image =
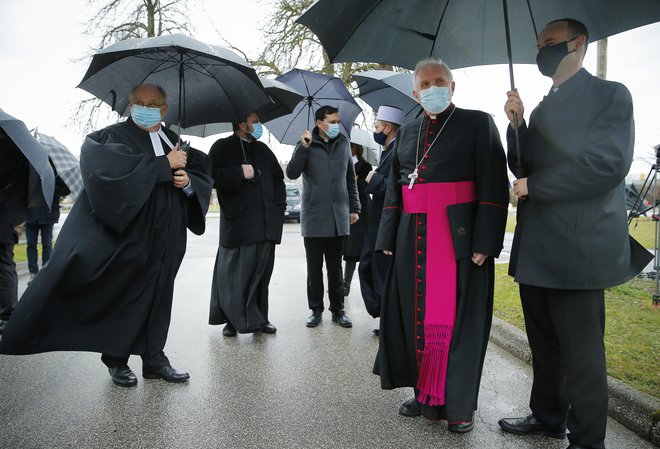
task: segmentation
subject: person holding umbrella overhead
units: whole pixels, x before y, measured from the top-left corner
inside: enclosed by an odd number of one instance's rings
[[[415,387],[415,396],[401,405],[399,412],[407,416],[423,415],[431,420],[447,420],[449,432],[467,432],[473,429],[481,374],[492,319],[494,260],[502,250],[509,198],[505,155],[493,118],[485,112],[459,109],[451,101],[455,86],[450,69],[442,61],[427,59],[419,62],[414,72],[414,94],[425,111],[423,116],[401,126],[393,150],[390,175],[375,249],[395,256],[388,274],[381,312],[379,349],[374,371],[381,376],[381,388]]]
[[[274,267],[275,245],[281,242],[286,204],[286,194],[283,172],[275,155],[267,145],[258,140],[263,130],[258,113],[250,113],[246,119],[233,124],[234,134],[215,142],[209,151],[214,182],[221,210],[220,239],[211,289],[210,324],[226,324],[222,334],[231,338],[238,332],[245,333],[259,331],[266,333],[275,333],[277,329],[268,319],[268,304],[269,284]]]
[[[549,93],[530,115],[528,125],[523,119],[523,104],[517,91],[510,91],[504,108],[511,123],[507,133],[509,165],[513,171],[520,161],[523,171],[513,183],[513,192],[519,199],[517,222],[508,272],[519,284],[527,334],[533,358],[534,377],[530,401],[531,414],[522,418],[506,418],[498,421],[503,430],[517,434],[539,434],[563,439],[568,426],[570,448],[604,448],[608,407],[608,393],[604,344],[605,310],[603,289],[624,283],[641,271],[650,259],[629,239],[624,189],[624,181],[632,162],[634,145],[633,105],[630,93],[622,84],[602,80],[591,75],[582,67],[589,39],[586,26],[573,18],[549,22],[539,36],[537,64],[542,75],[551,77],[553,84]],[[520,160],[516,157],[513,133],[514,113],[519,116]],[[631,254],[643,259],[637,264]]]
[[[328,281],[328,290],[333,321],[342,327],[352,327],[352,322],[344,312],[343,282],[341,261],[344,239],[350,232],[350,225],[358,221],[361,209],[356,184],[356,179],[348,138],[340,133],[340,114],[337,108],[325,105],[316,110],[315,117],[316,125],[312,131],[307,130],[303,132],[286,169],[287,175],[291,180],[303,176],[301,219],[301,229],[304,240],[307,263],[307,289],[308,305],[312,312],[306,322],[306,327],[315,327],[320,324],[324,307],[323,262],[325,257]]]
[[[174,369],[163,352],[170,323],[174,281],[186,248],[187,228],[197,234],[203,234],[212,185],[209,157],[196,150],[180,151],[176,134],[161,127],[161,120],[168,110],[166,94],[158,85],[143,84],[134,88],[130,95],[131,118],[88,135],[82,147],[80,164],[84,182],[84,191],[74,205],[58,237],[58,242],[49,262],[27,288],[19,303],[0,343],[0,354],[27,354],[51,351],[91,351],[100,353],[115,385],[129,387],[137,385],[137,378],[128,366],[129,355],[136,354],[142,357],[143,378],[185,382],[190,376]]]

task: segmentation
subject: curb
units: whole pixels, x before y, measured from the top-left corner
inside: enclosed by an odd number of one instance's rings
[[[618,380],[608,376],[608,390],[609,398],[608,415],[643,438],[660,447],[660,421],[653,422],[653,415],[660,411],[660,400],[637,390]],[[532,358],[526,334],[519,329],[497,317],[493,316],[490,340],[530,365]]]

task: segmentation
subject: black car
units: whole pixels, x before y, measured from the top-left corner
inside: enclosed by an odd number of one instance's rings
[[[294,219],[300,224],[301,198],[300,189],[298,185],[291,183],[286,183],[286,202],[285,219]]]

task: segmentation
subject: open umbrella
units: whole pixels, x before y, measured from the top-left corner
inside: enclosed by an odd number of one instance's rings
[[[52,168],[48,160],[48,152],[32,135],[28,130],[24,123],[0,109],[0,127],[5,134],[10,138],[23,154],[39,176],[39,182],[43,199],[50,209],[54,193],[55,177]],[[35,205],[35,200],[33,196],[36,192],[36,183],[30,181],[30,197],[29,201],[30,205]]]
[[[174,34],[148,38],[127,39],[110,46],[93,56],[91,63],[79,86],[105,102],[122,115],[128,113],[130,91],[137,85],[147,83],[160,85],[169,96],[168,100],[169,110],[164,118],[165,122],[178,124],[184,128],[200,124],[241,120],[261,106],[271,101],[264,90],[254,69],[235,53],[225,48],[206,44],[184,35]]]
[[[380,145],[377,144],[370,133],[354,126],[351,130],[350,142],[362,146],[364,150],[364,159],[370,164],[376,166],[378,163],[380,156]]]
[[[303,98],[295,107],[291,113],[269,121],[265,123],[269,131],[277,138],[280,143],[293,145],[297,143],[305,130],[311,130],[315,124],[314,113],[322,106],[328,105],[338,108],[341,120],[340,130],[345,136],[350,137],[350,131],[354,122],[361,110],[343,83],[339,78],[299,69],[293,69],[275,79],[303,94]]]
[[[385,63],[413,69],[419,60],[430,57],[440,58],[451,67],[455,68],[508,62],[511,88],[515,87],[512,63],[535,63],[538,28],[553,20],[570,17],[583,22],[589,30],[591,40],[598,40],[611,35],[660,20],[660,0],[504,0],[500,3],[493,0],[409,0],[404,2],[397,0],[318,0],[296,21],[311,29],[318,37],[332,62],[359,61]],[[517,137],[518,127],[514,126],[518,151]],[[521,176],[520,166],[516,174]]]
[[[265,122],[287,114],[291,113],[297,104],[304,98],[303,95],[294,89],[276,80],[259,76],[260,81],[270,98],[270,102],[263,105],[255,111],[260,116],[260,121]],[[174,124],[168,126],[177,133],[200,137],[206,137],[212,135],[233,131],[231,123],[224,122],[222,123],[209,123],[181,129],[181,130]]]
[[[80,164],[78,158],[65,146],[53,137],[36,132],[36,137],[41,144],[47,149],[49,156],[55,167],[58,175],[65,183],[73,195],[74,199],[78,197],[83,188],[83,183],[80,168]]]
[[[421,105],[417,101],[412,94],[413,88],[413,82],[412,73],[408,72],[400,73],[383,70],[376,70],[357,73],[353,75],[359,90],[359,97],[376,110],[383,105],[394,106],[404,111],[404,123],[417,117],[422,111]]]

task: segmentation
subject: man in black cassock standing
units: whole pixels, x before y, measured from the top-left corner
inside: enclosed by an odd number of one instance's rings
[[[539,36],[537,63],[542,74],[552,78],[553,88],[532,112],[527,126],[523,118],[524,109],[517,91],[509,91],[505,109],[511,123],[507,133],[509,165],[518,178],[513,185],[513,192],[519,199],[516,227],[508,272],[518,282],[528,338],[532,352],[534,377],[530,401],[531,414],[522,418],[506,418],[498,421],[503,430],[517,434],[540,434],[564,440],[568,426],[569,449],[604,448],[608,407],[608,395],[604,341],[605,316],[604,289],[626,282],[639,272],[649,260],[645,250],[629,239],[623,182],[633,159],[634,131],[632,98],[625,86],[593,77],[582,66],[589,38],[585,25],[573,19],[563,19],[549,23]],[[515,151],[513,112],[519,117],[520,162]]]
[[[198,235],[203,233],[212,185],[208,156],[196,150],[179,151],[176,134],[161,127],[161,120],[167,111],[166,94],[159,86],[142,84],[131,91],[131,117],[87,136],[81,150],[81,170],[85,189],[74,205],[58,236],[58,241],[49,263],[30,284],[19,302],[0,344],[0,352],[6,354],[29,354],[50,351],[91,351],[101,353],[114,383],[126,387],[137,385],[137,378],[127,365],[129,354],[139,354],[143,362],[143,377],[150,379],[161,378],[169,382],[184,382],[190,375],[174,369],[163,352],[170,323],[174,281],[186,248],[187,228]]]
[[[259,331],[266,333],[275,333],[277,329],[268,319],[268,304],[269,284],[274,266],[275,246],[281,242],[286,204],[286,194],[283,172],[276,157],[266,144],[258,140],[263,130],[257,113],[251,113],[243,122],[233,124],[234,134],[215,142],[209,152],[214,182],[220,206],[220,238],[212,284],[209,324],[226,324],[223,330],[224,336],[235,336],[237,332],[245,333]]]
[[[423,415],[431,420],[447,420],[451,432],[468,432],[473,428],[482,368],[492,320],[494,260],[502,249],[508,202],[508,183],[504,151],[495,125],[490,115],[484,112],[457,108],[451,101],[455,85],[449,68],[440,61],[429,59],[418,62],[414,75],[414,94],[424,109],[424,115],[401,127],[393,150],[390,174],[376,249],[395,256],[387,279],[380,320],[380,345],[374,371],[381,376],[381,388],[415,387],[415,396],[402,404],[399,410],[405,416]]]

